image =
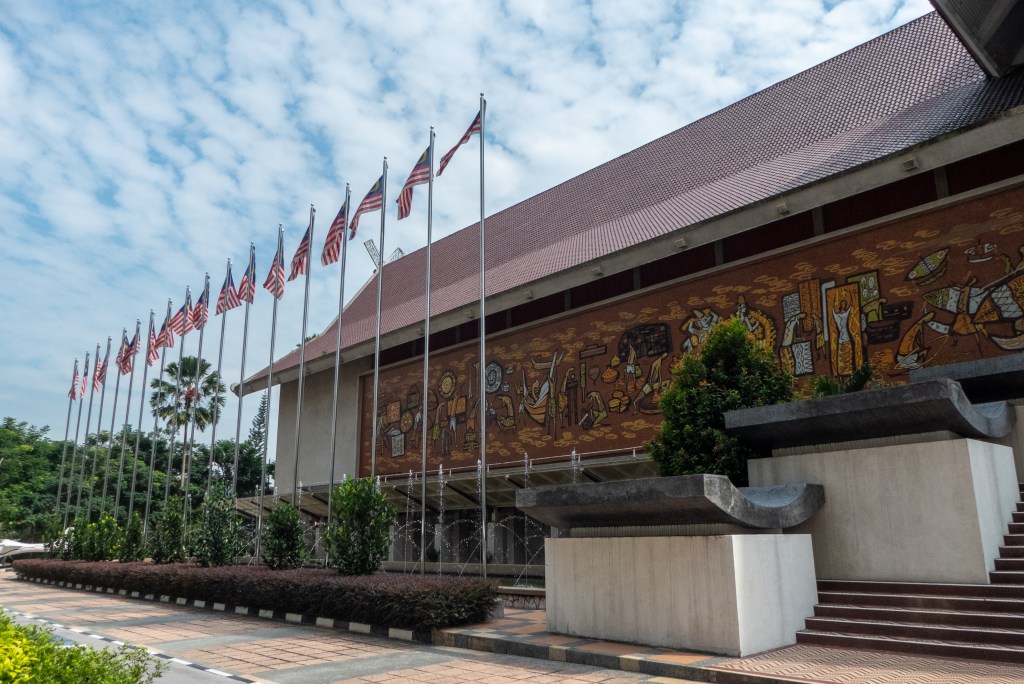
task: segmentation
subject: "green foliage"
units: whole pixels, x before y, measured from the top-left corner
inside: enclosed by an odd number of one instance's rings
[[[674,367],[672,384],[664,393],[660,403],[663,419],[660,433],[646,445],[662,476],[706,473],[727,475],[737,487],[747,484],[746,462],[753,452],[724,431],[724,413],[730,410],[783,402],[792,399],[793,377],[778,365],[773,356],[752,338],[741,320],[733,318],[714,327],[699,350],[686,356]]]
[[[827,376],[816,376],[812,381],[813,397],[830,396],[864,390],[874,380],[874,368],[866,361],[847,378]]]
[[[333,521],[326,534],[330,557],[340,573],[346,575],[362,575],[374,573],[380,566],[386,556],[390,546],[389,527],[396,514],[396,509],[390,504],[371,478],[358,479],[347,479],[337,486],[332,496],[332,507]]]
[[[152,542],[152,558],[157,563],[179,563],[184,561],[186,556],[183,540],[184,525],[183,516],[183,500],[179,497],[173,496],[168,499],[167,504],[156,517],[155,530]]]
[[[114,560],[117,556],[124,534],[117,522],[110,514],[104,514],[98,522],[86,524],[76,537],[81,543],[81,560],[92,561]]]
[[[247,441],[255,449],[257,453],[262,454],[263,447],[265,443],[265,436],[268,419],[269,399],[268,392],[264,391],[261,397],[259,406],[256,414],[253,418]]]
[[[143,560],[146,554],[145,542],[142,532],[143,525],[141,517],[137,511],[133,511],[132,516],[125,529],[123,539],[118,551],[118,560],[122,562],[131,562]]]
[[[235,558],[242,550],[244,542],[240,523],[235,512],[235,499],[230,496],[228,488],[221,483],[212,487],[209,494],[198,511],[195,521],[195,533],[193,539],[193,549],[196,560],[200,566],[219,566],[233,563]]]
[[[63,442],[53,442],[46,438],[47,428],[37,428],[24,422],[16,422],[14,418],[6,417],[0,424],[0,531],[0,535],[27,541],[40,541],[46,539],[44,532],[48,521],[56,507],[56,498]],[[65,489],[70,484],[65,482]]]
[[[268,517],[266,529],[261,540],[263,564],[272,569],[286,569],[301,566],[307,555],[303,531],[298,509],[289,503],[283,503],[273,510]]]
[[[0,684],[12,684],[26,682],[45,682],[49,684],[80,684],[85,681],[94,684],[150,684],[168,668],[167,664],[148,654],[145,649],[124,644],[116,648],[95,649],[82,646],[67,648],[54,638],[52,628],[16,625],[5,612],[0,611]]]

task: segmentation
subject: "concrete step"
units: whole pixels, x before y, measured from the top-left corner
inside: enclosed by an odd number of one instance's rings
[[[854,593],[861,594],[914,595],[949,597],[995,597],[1024,599],[1024,587],[1000,586],[989,584],[904,582],[869,581],[859,580],[818,580],[817,585],[819,593],[828,592]]]
[[[1000,558],[1024,558],[1024,546],[1000,546]]]
[[[1024,557],[1011,557],[1005,558],[1001,557],[994,560],[996,571],[1016,571],[1020,572],[1024,571]]]
[[[1024,663],[1024,646],[990,645],[984,644],[944,641],[940,640],[873,636],[863,634],[806,630],[800,630],[796,636],[798,643],[848,648],[872,649],[958,658],[991,660],[1005,662]]]
[[[1015,510],[1020,512],[1024,512],[1024,501],[1018,501],[1016,504],[1016,508]]]
[[[1019,585],[1024,589],[1024,571],[1002,570],[998,570],[989,573],[990,579],[994,584],[1011,585]]]
[[[1010,534],[1024,534],[1024,523],[1014,522],[1008,523],[1008,530]]]
[[[811,617],[806,620],[806,629],[812,631],[851,634],[860,634],[875,637],[904,638],[918,640],[933,640],[996,645],[1024,646],[1022,639],[1024,633],[1017,630],[947,625],[924,624],[899,621],[855,620],[845,618]]]
[[[1009,546],[1024,546],[1024,534],[1008,534],[1003,537],[1004,541],[1004,545]]]
[[[1024,599],[1019,598],[1001,597],[997,594],[992,594],[988,597],[982,596],[943,596],[939,595],[895,593],[891,594],[873,592],[869,593],[847,592],[819,592],[819,604],[855,605],[879,607],[910,608],[925,610],[938,610],[1024,614]],[[1009,588],[1009,584],[998,588]]]
[[[1019,523],[1024,521],[1024,512],[1019,511],[1015,511],[1011,513],[1012,517],[1012,522]]]
[[[937,610],[897,607],[828,604],[819,604],[814,607],[814,617],[837,618],[865,621],[893,622],[1018,630],[1024,635],[1024,613],[1018,614],[1001,612]]]

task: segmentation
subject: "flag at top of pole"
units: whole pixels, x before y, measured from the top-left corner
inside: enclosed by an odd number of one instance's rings
[[[254,247],[251,243],[250,248],[250,259],[242,280],[238,287],[237,293],[240,300],[253,304],[256,287],[255,253]]]
[[[311,247],[310,231],[312,230],[312,225],[310,225],[299,244],[291,262],[291,272],[288,278],[289,282],[293,280],[300,275],[306,274],[308,270]]]
[[[457,150],[461,146],[469,141],[472,135],[480,133],[482,129],[481,114],[479,111],[469,127],[458,143],[440,159],[438,171],[436,175],[440,177]]]
[[[171,323],[170,319],[165,319],[165,321],[162,325],[159,333],[155,339],[155,348],[160,348],[165,347],[170,348],[174,348],[174,332],[170,327]]]
[[[73,379],[70,388],[68,392],[68,396],[72,401],[76,400],[77,396],[78,376],[78,362],[76,358],[74,368]]]
[[[138,331],[136,331],[135,337],[129,342],[125,331],[123,337],[121,348],[117,356],[116,361],[122,375],[130,373],[132,371],[134,363],[134,357],[139,348],[139,342]]]
[[[97,392],[105,382],[108,356],[107,355],[103,361],[97,360],[96,369],[93,382],[93,390]],[[109,356],[109,348],[108,350],[108,354]]]
[[[383,174],[373,185],[356,210],[351,221],[349,233],[350,240],[355,237],[360,216],[363,213],[374,211],[382,208],[383,204],[383,188],[384,178]]]
[[[265,281],[263,287],[269,291],[275,298],[279,299],[284,295],[285,275],[282,248],[280,241],[278,247]]]
[[[179,336],[183,336],[193,329],[192,320],[192,312],[191,297],[187,287],[185,303],[170,320],[170,330]],[[171,347],[173,343],[166,346]]]
[[[229,265],[226,277],[217,300],[216,315],[222,314],[241,305],[241,301],[238,292],[235,287]]]
[[[207,276],[204,289],[197,301],[192,311],[191,318],[192,326],[197,330],[202,329],[208,320],[209,314],[208,304],[209,302],[209,280]]]
[[[152,365],[159,357],[159,341],[156,335],[153,321],[151,316],[149,336],[149,339],[147,347],[147,365]]]
[[[321,257],[322,265],[327,266],[338,261],[340,254],[343,239],[347,221],[347,204],[343,204],[340,209],[328,232]]]
[[[88,382],[89,368],[87,362],[84,367],[83,372],[82,378],[79,390],[79,397],[83,397],[86,393],[88,386]]]
[[[429,145],[418,159],[400,192],[396,201],[398,205],[398,220],[404,219],[410,214],[413,194],[413,189],[416,185],[427,184],[430,180],[432,161],[432,151]]]

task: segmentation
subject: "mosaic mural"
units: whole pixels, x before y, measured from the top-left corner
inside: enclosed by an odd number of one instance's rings
[[[699,349],[715,322],[734,315],[741,318],[753,336],[799,379],[816,374],[849,375],[867,359],[894,383],[916,368],[1016,352],[1024,348],[1024,192],[1016,189],[816,244],[773,259],[743,265],[523,330],[489,337],[486,362],[481,369],[476,344],[431,356],[429,391],[422,397],[422,361],[404,364],[381,373],[378,424],[378,473],[419,471],[422,421],[427,421],[429,468],[474,466],[479,453],[480,373],[484,374],[489,464],[520,462],[525,451],[532,459],[637,447],[654,435],[661,421],[657,403],[679,356]],[[369,473],[371,428],[368,409],[361,426],[363,471]],[[362,382],[362,407],[372,407],[372,377]]]

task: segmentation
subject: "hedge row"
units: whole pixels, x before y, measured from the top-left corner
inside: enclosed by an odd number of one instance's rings
[[[477,578],[388,574],[349,577],[322,569],[271,570],[260,566],[199,567],[191,564],[168,564],[67,561],[52,559],[23,559],[14,562],[14,571],[22,578],[67,582],[155,595],[160,595],[328,618],[344,621],[421,631],[484,621],[497,600],[496,585]]]

